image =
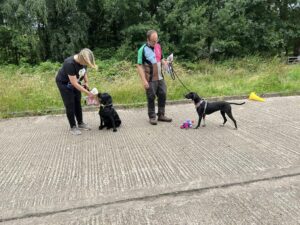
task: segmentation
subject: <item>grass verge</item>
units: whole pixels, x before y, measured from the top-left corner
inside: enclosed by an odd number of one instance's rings
[[[256,56],[239,59],[233,59],[218,63],[213,63],[205,61],[199,61],[198,63],[182,62],[176,62],[174,67],[179,77],[189,89],[199,93],[203,97],[247,95],[254,90],[258,95],[277,92],[287,95],[300,91],[300,64],[296,65],[287,65],[276,58],[265,59]],[[0,90],[0,118],[5,118],[28,112],[27,114],[35,115],[48,113],[57,111],[64,107],[55,82],[55,77],[57,72],[61,65],[57,63],[44,62],[37,66],[21,65],[22,66],[8,65],[3,65],[0,69],[0,80],[2,87]],[[143,102],[147,101],[138,75],[137,74],[135,65],[126,61],[119,61],[113,60],[98,61],[99,68],[98,71],[89,70],[90,87],[96,87],[102,92],[108,92],[113,96],[115,104],[122,104],[139,105]],[[177,100],[182,99],[184,94],[187,92],[177,80],[172,80],[167,74],[165,76],[168,88],[167,100]]]

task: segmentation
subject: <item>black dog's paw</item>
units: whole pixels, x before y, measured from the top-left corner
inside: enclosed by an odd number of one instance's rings
[[[113,132],[117,132],[117,129],[113,129]]]
[[[102,130],[104,127],[105,126],[99,126],[99,130]]]
[[[198,126],[193,129],[198,129],[200,127]]]

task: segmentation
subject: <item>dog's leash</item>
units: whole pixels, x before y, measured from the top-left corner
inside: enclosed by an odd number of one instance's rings
[[[177,76],[177,78],[183,87],[189,92],[190,92],[192,91],[188,88],[186,86],[181,80],[178,76],[174,69],[172,62],[173,61],[169,62],[168,63],[168,71],[167,71],[170,75],[172,80],[175,80],[176,78]]]

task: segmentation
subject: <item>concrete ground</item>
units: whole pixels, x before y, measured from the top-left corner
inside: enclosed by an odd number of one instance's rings
[[[92,131],[84,131],[81,136],[73,136],[69,133],[67,120],[65,115],[17,118],[0,121],[0,224],[10,225],[14,224],[27,225],[42,224],[55,225],[76,224],[80,225],[119,224],[225,224],[300,224],[300,96],[267,98],[265,103],[246,101],[245,105],[232,107],[239,129],[234,131],[232,122],[228,120],[226,127],[220,127],[222,118],[219,112],[207,116],[206,127],[197,130],[191,129],[183,130],[178,127],[186,119],[198,120],[193,104],[171,105],[166,107],[167,115],[173,118],[173,123],[160,123],[156,126],[149,125],[145,108],[141,109],[117,110],[123,122],[117,133],[106,130],[98,131],[99,119],[97,112],[84,112],[84,118],[92,127]]]

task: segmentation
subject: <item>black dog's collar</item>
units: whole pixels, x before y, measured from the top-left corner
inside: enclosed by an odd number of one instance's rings
[[[195,105],[196,110],[204,101],[205,100],[201,100],[201,101],[196,104]]]
[[[109,106],[113,106],[113,104],[106,104],[108,105],[100,104],[103,105],[105,107]]]
[[[204,108],[203,115],[205,115],[205,113],[207,106],[207,101],[203,100],[202,100],[196,104],[195,105],[196,110],[199,106],[200,108],[200,106],[204,101],[205,105]]]

